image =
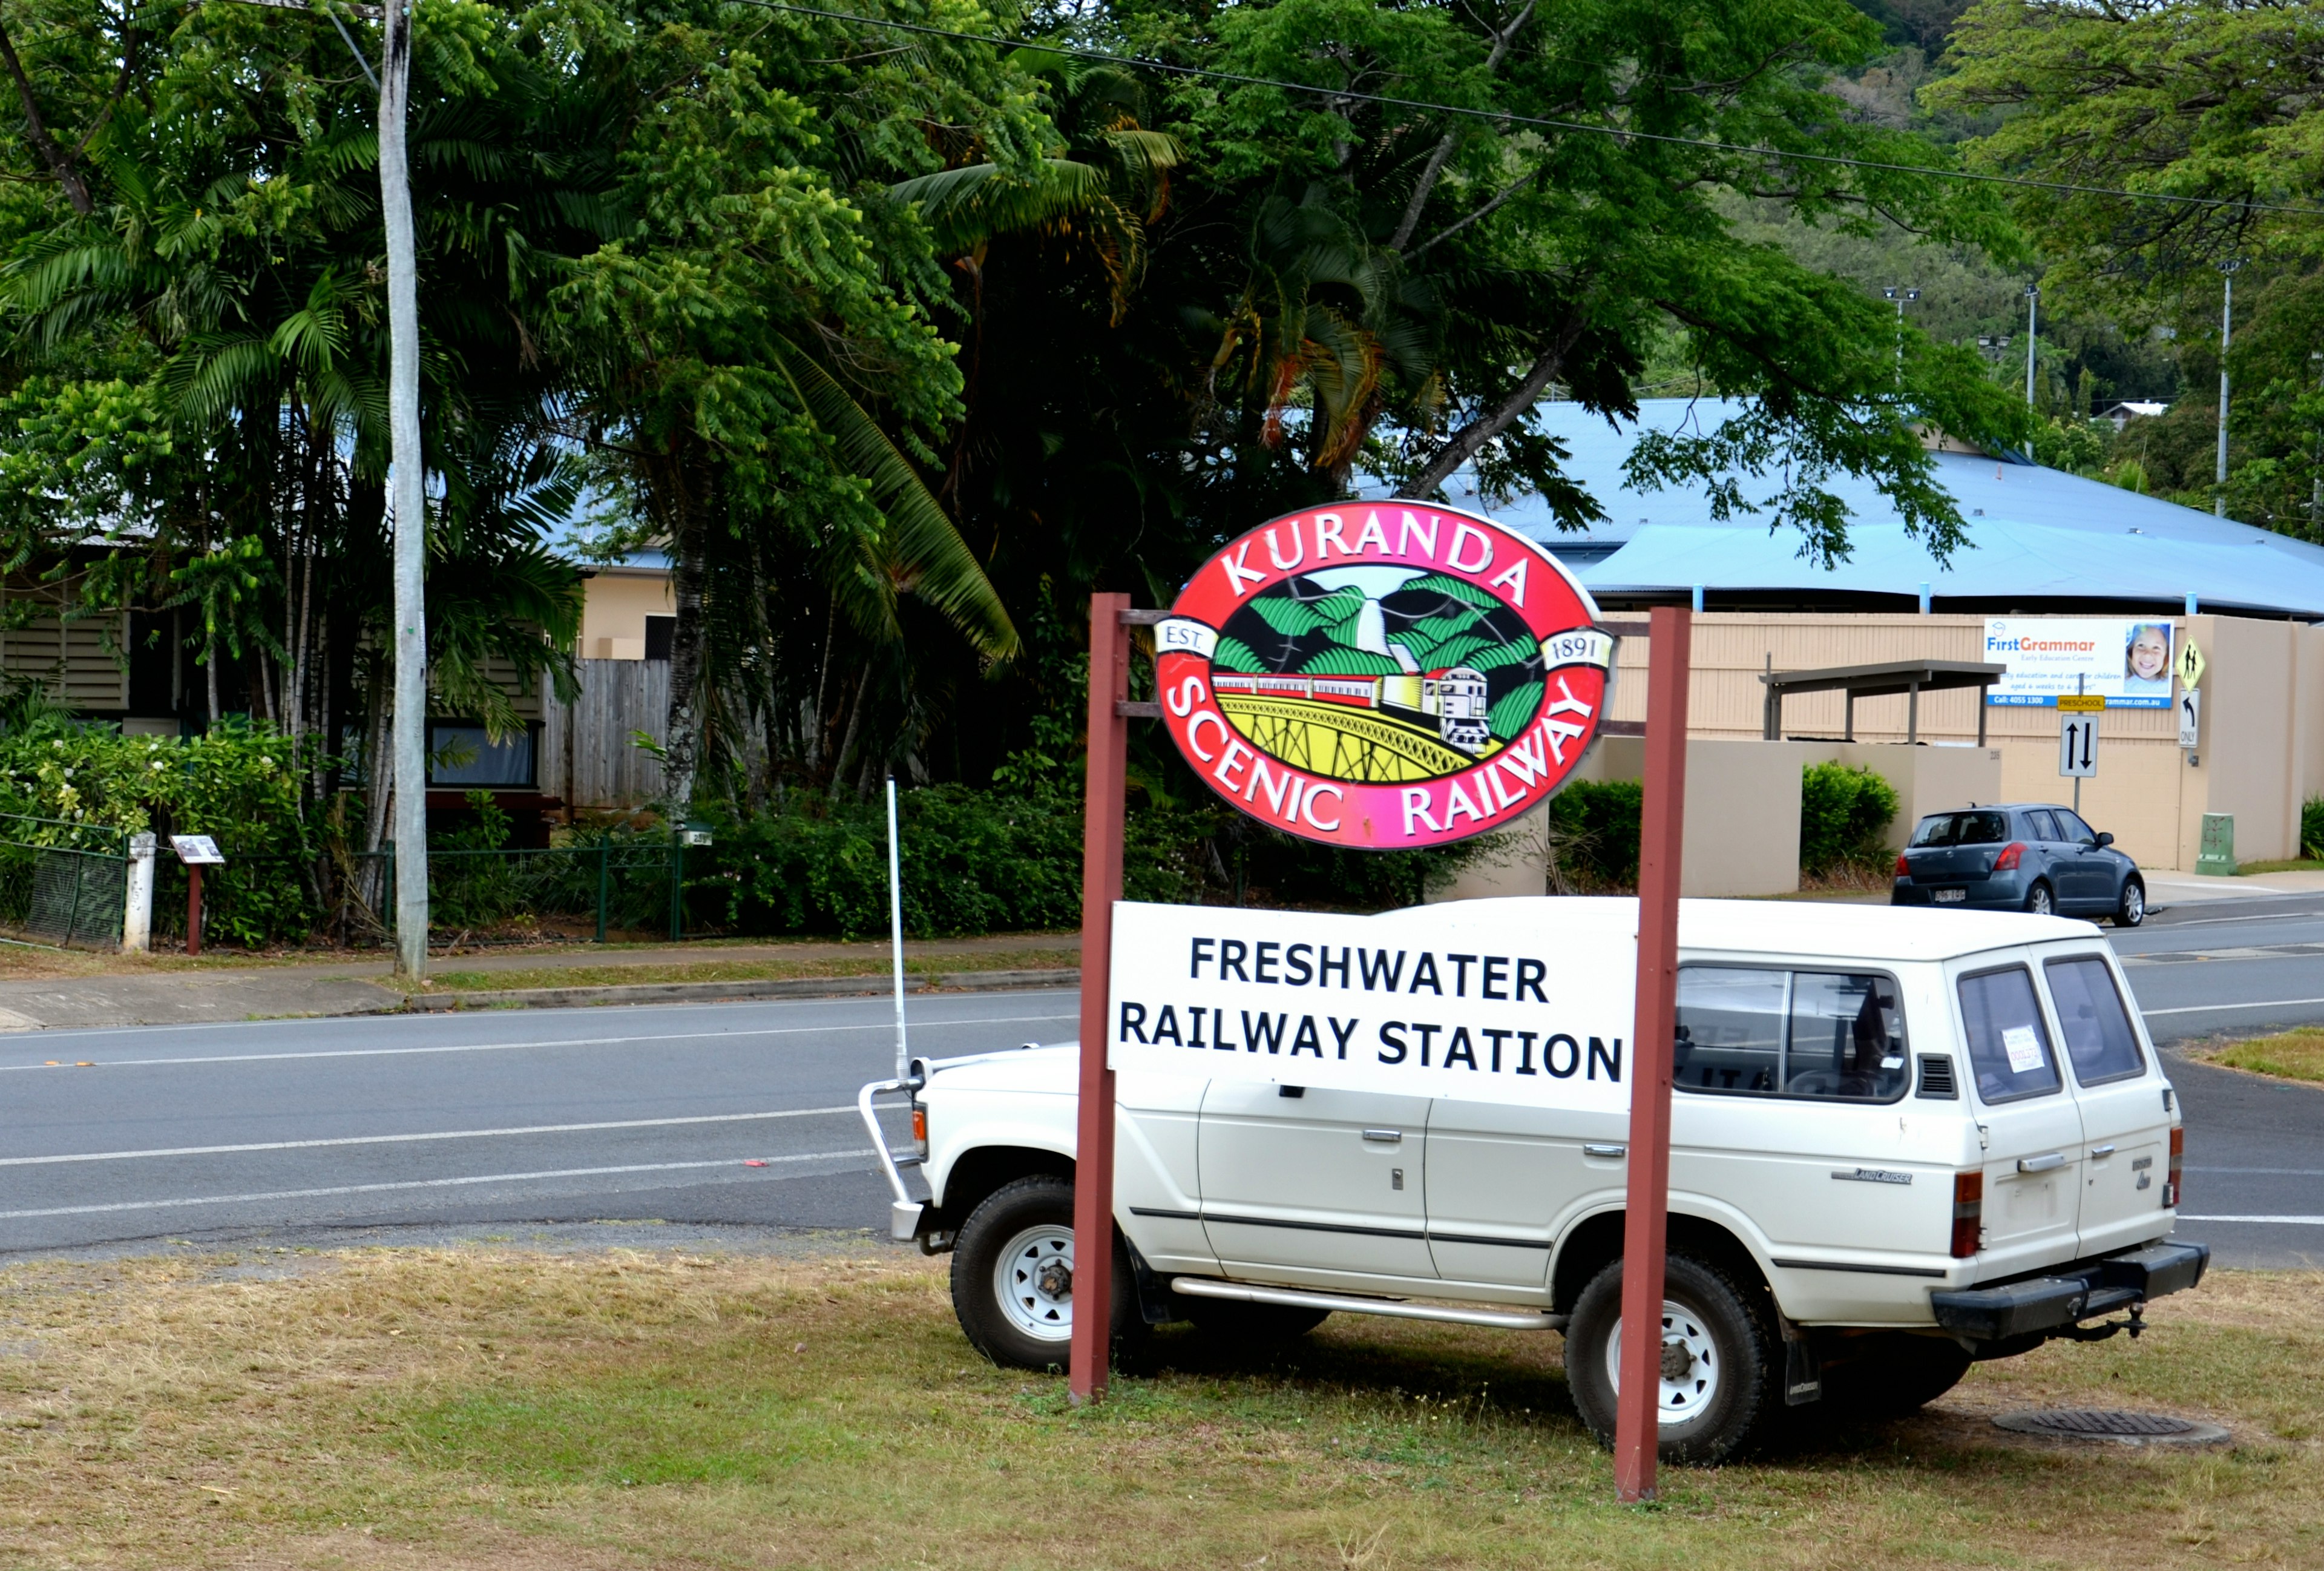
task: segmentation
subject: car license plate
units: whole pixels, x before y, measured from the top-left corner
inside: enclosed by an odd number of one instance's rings
[[[1957,903],[1964,901],[1966,897],[1966,891],[1962,889],[1950,888],[1932,891],[1932,899],[1936,903]]]

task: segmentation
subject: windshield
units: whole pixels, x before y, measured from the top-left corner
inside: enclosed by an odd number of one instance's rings
[[[1997,811],[1976,810],[1933,815],[1920,821],[1908,845],[1914,848],[1997,844],[2007,838],[2006,815]]]

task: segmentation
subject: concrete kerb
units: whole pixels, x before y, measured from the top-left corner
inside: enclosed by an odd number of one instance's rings
[[[413,1012],[529,1007],[558,1008],[595,1005],[717,1002],[770,998],[834,998],[888,995],[894,985],[890,977],[873,975],[856,977],[663,983],[407,994],[403,1008]],[[1074,986],[1080,978],[1077,971],[1044,969],[908,975],[903,983],[906,993],[1000,991]]]

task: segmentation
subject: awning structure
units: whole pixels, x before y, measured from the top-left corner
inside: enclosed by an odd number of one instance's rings
[[[1766,687],[1763,707],[1763,738],[1771,741],[1781,740],[1783,700],[1791,694],[1840,690],[1846,694],[1845,740],[1853,742],[1853,711],[1858,697],[1908,694],[1907,744],[1917,743],[1918,698],[1921,693],[1975,687],[1979,689],[1978,745],[1987,744],[1986,691],[2008,670],[2004,664],[1942,660],[1882,662],[1815,670],[1763,673],[1759,679]]]

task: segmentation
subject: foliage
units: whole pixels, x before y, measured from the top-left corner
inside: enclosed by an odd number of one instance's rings
[[[1893,786],[1873,770],[1834,762],[1807,765],[1803,771],[1800,830],[1800,871],[1807,877],[1821,876],[1846,868],[1871,869],[1885,866],[1889,857],[1883,838],[1898,809],[1899,799]]]
[[[1643,785],[1636,781],[1579,781],[1568,783],[1550,800],[1552,884],[1560,892],[1591,893],[1631,891],[1636,888],[1640,854],[1640,821]]]
[[[317,738],[293,740],[264,724],[231,723],[191,739],[121,735],[115,727],[62,720],[51,715],[0,735],[0,811],[122,830],[212,835],[235,852],[303,850],[308,841],[300,809],[301,777],[323,762]]]
[[[2300,825],[2300,854],[2305,858],[2324,860],[2324,797],[2310,797],[2302,803]]]

